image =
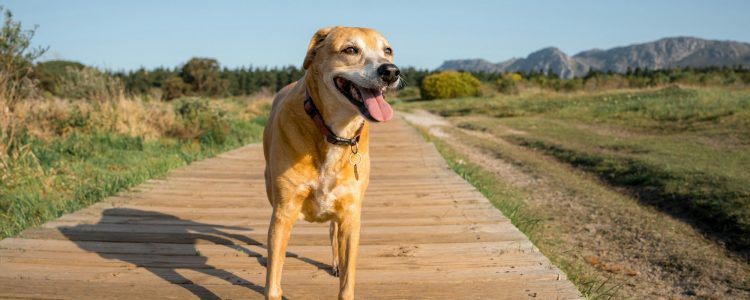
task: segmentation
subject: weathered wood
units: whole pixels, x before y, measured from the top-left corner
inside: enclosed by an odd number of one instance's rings
[[[169,284],[154,282],[143,284],[119,282],[115,279],[95,281],[16,279],[0,279],[1,293],[8,298],[29,299],[192,299],[200,298],[205,299],[219,298],[232,299],[262,299],[262,283],[232,284],[226,282],[219,284],[198,284],[194,283],[176,284]],[[555,281],[541,280],[537,277],[528,276],[517,280],[488,279],[466,281],[457,279],[434,282],[415,283],[407,281],[363,283],[357,284],[357,292],[361,299],[579,299],[578,293],[568,293],[569,287],[565,280]],[[329,280],[330,284],[312,284],[305,282],[284,285],[285,296],[291,299],[335,299],[337,294],[336,280]]]
[[[174,171],[165,178],[152,179],[131,190],[22,233],[17,237],[0,241],[0,298],[27,299],[118,299],[261,298],[265,275],[265,240],[271,211],[264,191],[262,148],[258,145],[249,145]],[[476,299],[501,298],[578,299],[580,294],[560,270],[554,266],[500,213],[474,188],[451,171],[435,149],[399,119],[389,123],[373,126],[371,146],[372,175],[363,210],[362,242],[358,267],[357,296],[363,299]],[[285,295],[291,299],[335,299],[338,279],[329,275],[330,250],[327,225],[299,221],[293,232],[287,254],[283,283]]]

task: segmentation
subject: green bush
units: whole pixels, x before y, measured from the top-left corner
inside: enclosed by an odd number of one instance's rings
[[[430,75],[425,77],[420,88],[421,96],[425,99],[437,99],[454,98],[475,96],[479,93],[480,81],[475,77],[469,73],[459,72],[443,72]]]
[[[565,80],[561,86],[561,90],[567,92],[572,92],[581,90],[583,87],[584,81],[580,78],[572,78],[574,79]]]
[[[85,128],[89,125],[91,117],[91,111],[84,113],[82,112],[79,106],[74,106],[69,115],[54,116],[50,120],[53,125],[54,125],[56,134],[61,135],[65,135],[77,128]]]
[[[409,86],[402,89],[397,92],[397,97],[400,99],[418,99],[420,96],[420,92],[418,88],[413,86]]]
[[[189,92],[190,86],[183,81],[181,77],[177,76],[171,76],[164,81],[161,86],[162,92],[162,100],[170,100],[184,96]]]
[[[62,96],[59,94],[60,82],[66,75],[68,68],[83,69],[85,66],[79,62],[62,60],[53,60],[37,63],[34,67],[34,76],[39,82],[39,87],[43,90],[55,96]]]
[[[508,73],[510,74],[505,74],[496,80],[497,90],[501,93],[505,94],[514,95],[519,93],[519,83],[524,79],[521,75],[517,73]]]
[[[231,125],[225,111],[214,109],[211,107],[207,100],[203,99],[190,98],[181,100],[176,107],[176,111],[180,118],[180,122],[177,123],[175,128],[171,132],[172,136],[184,139],[198,140],[202,144],[207,144],[211,145],[216,144],[220,145],[225,143],[231,130]]]
[[[119,78],[113,77],[94,68],[86,67],[80,68],[74,66],[67,66],[59,81],[57,93],[61,97],[69,99],[81,99],[105,101],[124,95],[124,86]]]

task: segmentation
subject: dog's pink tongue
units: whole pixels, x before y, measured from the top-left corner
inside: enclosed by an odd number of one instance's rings
[[[393,110],[389,104],[385,100],[381,90],[373,89],[359,88],[363,100],[371,116],[376,120],[380,122],[385,122],[389,120],[393,117]]]

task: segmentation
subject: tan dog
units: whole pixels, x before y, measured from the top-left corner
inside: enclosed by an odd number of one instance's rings
[[[399,83],[399,70],[393,63],[393,53],[388,41],[373,29],[341,27],[320,29],[311,39],[304,62],[305,74],[302,79],[285,87],[276,95],[264,134],[264,151],[266,163],[266,185],[268,197],[273,209],[268,237],[268,259],[265,291],[267,299],[279,299],[283,295],[280,284],[286,249],[292,228],[298,217],[314,222],[330,222],[330,234],[333,253],[333,274],[340,277],[339,299],[354,299],[355,274],[360,232],[360,218],[362,202],[369,180],[370,165],[369,156],[369,121],[384,122],[392,118],[393,111],[382,95],[387,88],[395,88]]]

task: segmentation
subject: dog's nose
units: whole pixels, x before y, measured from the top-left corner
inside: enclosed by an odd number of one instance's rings
[[[377,71],[378,75],[382,78],[382,80],[389,84],[391,84],[395,82],[400,74],[400,70],[399,69],[396,65],[392,64],[382,64],[382,65],[378,67]]]

